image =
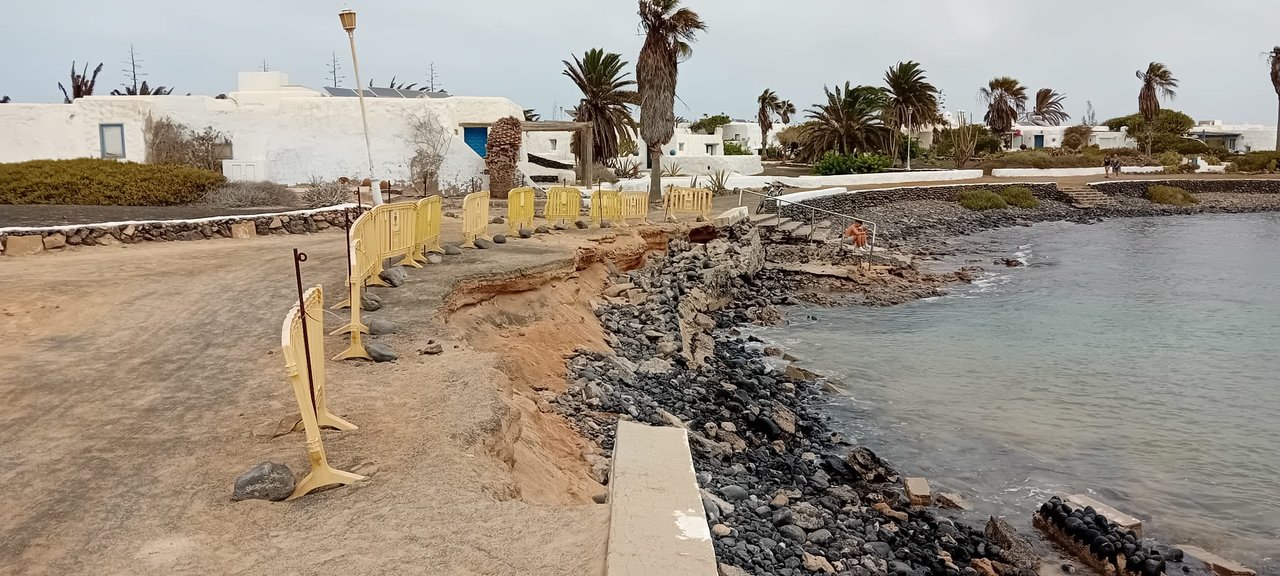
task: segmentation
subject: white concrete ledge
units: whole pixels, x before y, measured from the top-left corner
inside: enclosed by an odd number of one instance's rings
[[[798,188],[819,188],[841,186],[855,186],[917,182],[938,182],[977,179],[983,176],[982,170],[939,170],[931,171],[894,172],[824,176],[799,176],[791,177],[769,176],[731,176],[726,184],[727,188],[762,188],[776,182]],[[649,186],[648,177],[621,181],[615,184],[613,188],[627,191],[647,190]],[[671,185],[686,187],[691,185],[693,177],[663,177],[662,182],[664,187]],[[705,176],[701,181],[706,182]]]
[[[1038,177],[1069,177],[1082,176],[1105,175],[1106,171],[1103,167],[1088,167],[1082,168],[1039,169],[1029,168],[993,169],[992,176],[999,178],[1013,177],[1017,178]],[[1121,173],[1154,173],[1163,172],[1163,166],[1124,166]]]
[[[611,513],[606,575],[611,576],[651,576],[655,575],[716,576],[718,572],[711,536],[693,466],[685,428],[653,427],[619,420],[610,475],[610,496]]]
[[[310,209],[279,212],[270,212],[246,214],[236,214],[190,219],[149,220],[102,222],[49,226],[27,227],[16,226],[0,228],[0,235],[20,233],[68,231],[83,228],[102,228],[160,224],[164,225],[183,224],[196,224],[250,220],[266,217],[289,216],[306,216],[319,213],[338,212],[356,207],[355,203],[346,203],[315,209]]]

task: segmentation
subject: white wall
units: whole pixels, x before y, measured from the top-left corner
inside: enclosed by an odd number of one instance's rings
[[[798,188],[810,189],[843,186],[855,186],[881,184],[894,184],[912,182],[941,182],[977,179],[983,176],[983,170],[946,170],[938,171],[901,172],[823,176],[778,177],[772,176],[731,176],[727,184],[728,188],[748,188],[759,189],[776,182]],[[649,178],[619,181],[614,188],[628,191],[649,189]],[[690,186],[691,177],[663,178],[663,185]]]
[[[1089,167],[1084,168],[1038,169],[992,169],[992,176],[1002,178],[1064,177],[1106,175],[1105,167]],[[1124,166],[1121,173],[1148,173],[1163,172],[1163,166]]]
[[[198,131],[208,125],[231,137],[234,159],[263,161],[268,179],[285,184],[303,183],[314,177],[332,179],[342,176],[365,178],[369,173],[358,98],[329,98],[298,87],[285,87],[278,91],[231,92],[225,100],[202,96],[96,96],[79,99],[71,104],[7,104],[0,107],[0,162],[100,156],[99,124],[123,124],[126,138],[126,160],[144,162],[143,126],[149,114],[154,118],[168,117]],[[453,97],[410,99],[366,98],[376,177],[387,179],[407,179],[411,145],[408,139],[410,121],[431,112],[454,136],[441,169],[442,185],[480,175],[484,161],[463,142],[461,124],[489,124],[504,116],[522,117],[522,107],[505,98]]]

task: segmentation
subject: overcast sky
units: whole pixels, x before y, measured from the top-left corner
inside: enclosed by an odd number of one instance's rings
[[[1078,121],[1090,99],[1100,120],[1136,111],[1137,71],[1153,59],[1167,64],[1181,81],[1177,99],[1167,104],[1201,120],[1276,124],[1277,100],[1262,53],[1280,43],[1280,0],[1232,0],[1221,2],[1126,0],[1055,2],[1040,0],[685,0],[710,25],[679,72],[677,114],[692,119],[709,112],[754,119],[756,96],[769,87],[804,110],[820,100],[823,86],[845,82],[880,85],[885,68],[901,60],[918,60],[945,95],[945,109],[977,112],[976,90],[994,75],[1012,75],[1033,90],[1049,86],[1067,95],[1067,111]],[[106,63],[96,91],[102,95],[126,81],[121,71],[131,42],[141,55],[149,83],[176,87],[176,93],[213,94],[235,90],[236,72],[262,67],[287,72],[292,83],[318,88],[325,85],[330,54],[337,52],[348,87],[354,84],[347,44],[335,13],[347,6],[359,12],[358,40],[364,81],[423,81],[433,60],[440,83],[454,95],[505,96],[551,119],[555,106],[570,108],[579,97],[560,61],[595,46],[621,53],[633,65],[642,40],[636,28],[635,0],[382,0],[365,2],[322,0],[117,0],[113,2],[56,0],[31,1],[6,1],[5,56],[0,63],[0,92],[20,102],[60,102],[59,81],[66,83],[71,60]]]

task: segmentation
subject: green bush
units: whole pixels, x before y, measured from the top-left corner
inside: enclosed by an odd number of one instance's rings
[[[1042,150],[1007,152],[991,156],[978,165],[987,173],[994,169],[1021,168],[1047,169],[1060,168],[1079,168],[1100,166],[1101,160],[1090,155],[1069,153],[1053,153]]]
[[[1156,157],[1160,165],[1168,167],[1173,166],[1180,166],[1183,162],[1183,157],[1181,154],[1174,151],[1166,151],[1161,153]]]
[[[974,152],[979,155],[994,154],[999,153],[1003,148],[1003,144],[1000,137],[992,134],[984,134],[979,136],[975,144]]]
[[[996,209],[1003,209],[1009,207],[1005,200],[1001,195],[986,189],[980,189],[978,190],[967,190],[959,192],[958,197],[958,201],[961,206],[967,209],[977,211]]]
[[[1190,206],[1199,203],[1198,198],[1181,188],[1163,185],[1153,185],[1148,188],[1145,196],[1147,200],[1155,203],[1179,206]]]
[[[750,149],[744,144],[734,141],[724,141],[724,153],[726,156],[749,155],[755,155],[754,151]]]
[[[819,161],[814,164],[814,172],[819,175],[832,175],[855,174],[883,172],[893,164],[888,157],[876,154],[864,153],[853,155],[843,155],[833,151],[828,151]]]
[[[184,204],[199,201],[206,193],[226,182],[221,174],[201,169],[182,166],[144,164],[85,158],[68,160],[40,160],[17,163],[0,164],[0,204],[146,205],[151,206]]]
[[[705,116],[689,125],[690,130],[694,133],[709,134],[707,135],[715,134],[716,129],[732,122],[732,119],[728,116],[723,114],[719,114],[714,116]]]
[[[1010,186],[999,192],[1000,197],[1009,205],[1014,207],[1031,209],[1038,207],[1039,203],[1030,189],[1022,186]]]
[[[286,186],[266,181],[251,182],[242,181],[240,182],[230,182],[206,193],[202,199],[202,203],[214,206],[233,208],[264,207],[290,207],[297,204],[298,198],[296,194]]]

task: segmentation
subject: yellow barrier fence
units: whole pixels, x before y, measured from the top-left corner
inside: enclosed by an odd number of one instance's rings
[[[649,195],[647,191],[635,191],[633,192],[621,192],[621,198],[622,208],[621,223],[625,225],[632,219],[639,219],[641,223],[648,224],[648,201]]]
[[[517,236],[522,229],[528,229],[532,230],[533,226],[535,210],[535,190],[531,187],[524,187],[511,190],[508,196],[507,231],[509,236]]]
[[[383,249],[382,258],[388,258],[398,256],[403,256],[398,265],[420,268],[422,267],[413,257],[414,249],[417,243],[417,237],[415,230],[417,221],[416,204],[406,202],[380,205],[371,210],[377,218],[385,221],[386,239]]]
[[[463,200],[463,242],[461,247],[468,248],[475,248],[475,240],[480,239],[491,240],[487,233],[487,229],[489,222],[489,207],[490,193],[486,191],[468,194]]]
[[[664,197],[664,206],[667,219],[674,219],[681,214],[693,214],[702,216],[704,220],[710,220],[711,200],[711,192],[705,189],[695,188],[686,188],[672,187]]]
[[[351,334],[348,348],[334,357],[334,361],[359,358],[372,359],[363,344],[362,337],[370,330],[361,321],[362,299],[366,281],[374,267],[373,262],[380,261],[376,254],[370,254],[362,238],[356,238],[353,233],[350,249],[351,269],[348,280],[350,319],[349,323],[331,333],[330,335]],[[352,232],[356,231],[353,225]]]
[[[576,221],[580,215],[581,205],[581,191],[575,188],[561,187],[554,187],[549,190],[547,203],[544,209],[544,218],[553,225],[565,220]]]
[[[320,431],[321,427],[332,427],[341,430],[355,430],[355,426],[327,411],[324,376],[323,317],[323,292],[319,285],[304,293],[302,311],[297,304],[287,313],[282,326],[282,350],[286,365],[286,372],[294,392],[305,431],[307,449],[312,471],[297,484],[289,499],[295,499],[323,486],[353,483],[366,477],[332,468],[328,463]]]
[[[603,222],[621,223],[623,211],[622,199],[618,191],[604,190],[593,191],[590,198],[590,218],[595,225],[601,226]]]
[[[440,230],[442,219],[442,198],[438,196],[432,196],[418,201],[416,205],[417,222],[415,228],[417,238],[414,253],[415,260],[426,253],[431,252],[443,254],[444,250],[440,245]]]

